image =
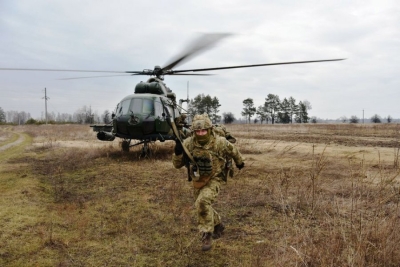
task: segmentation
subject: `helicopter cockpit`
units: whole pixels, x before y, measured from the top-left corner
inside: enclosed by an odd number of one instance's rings
[[[146,98],[147,99],[137,98],[133,98],[129,99],[126,99],[121,102],[117,105],[115,113],[116,117],[118,117],[124,115],[128,115],[140,113],[141,114],[146,114],[155,115],[154,112],[155,111],[154,106],[154,101],[155,100]]]
[[[168,117],[173,119],[180,116],[179,111],[167,102],[166,99],[159,96],[155,96],[151,94],[140,94],[140,97],[137,94],[126,97],[118,104],[114,113],[113,122],[113,131],[116,136],[124,138],[133,137],[131,136],[144,138],[144,135],[156,135],[148,137],[152,139],[160,136],[158,134],[169,134],[171,128],[168,123]]]
[[[168,105],[164,105],[159,97],[143,98],[137,98],[137,96],[133,98],[124,99],[118,104],[114,113],[116,117],[120,117],[126,115],[142,114],[147,116],[149,115],[153,116],[157,118],[165,117],[167,111],[168,115],[175,118],[181,115],[175,109]]]

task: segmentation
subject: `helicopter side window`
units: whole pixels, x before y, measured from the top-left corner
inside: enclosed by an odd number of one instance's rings
[[[132,100],[128,99],[123,101],[117,106],[116,115],[119,116],[124,115],[128,113],[130,102]]]
[[[175,118],[176,118],[180,116],[180,114],[178,110],[179,109],[174,109],[175,114]]]
[[[173,110],[171,106],[168,106],[169,115],[172,116],[174,115]]]
[[[121,103],[118,103],[115,109],[114,113],[117,115],[119,114],[120,104]]]
[[[175,118],[179,117],[179,115],[178,111],[173,108],[174,107],[168,106],[170,116],[173,116]]]
[[[155,116],[160,117],[162,117],[163,111],[163,107],[161,103],[162,102],[155,101],[154,104],[155,112]]]

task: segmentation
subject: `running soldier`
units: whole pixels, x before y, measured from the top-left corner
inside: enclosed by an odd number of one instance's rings
[[[202,251],[210,250],[212,246],[212,238],[219,238],[222,234],[225,228],[218,213],[213,209],[212,204],[215,200],[220,190],[220,185],[224,178],[224,171],[226,158],[232,158],[240,171],[244,166],[244,161],[238,149],[224,137],[215,134],[212,123],[207,114],[195,116],[192,123],[192,135],[184,140],[183,144],[177,140],[172,159],[175,168],[180,168],[186,165],[189,169],[194,188],[195,205],[197,212],[198,228],[202,235]],[[191,155],[187,155],[190,161],[189,167],[185,161],[184,152]]]

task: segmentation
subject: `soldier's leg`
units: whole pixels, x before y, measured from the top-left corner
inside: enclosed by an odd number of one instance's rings
[[[195,190],[195,195],[196,199],[195,204],[196,209],[198,218],[198,228],[200,232],[207,233],[212,233],[214,230],[214,226],[221,223],[220,217],[217,212],[213,209],[212,204],[215,200],[219,193],[220,189],[220,182],[212,178],[207,185],[200,189]]]

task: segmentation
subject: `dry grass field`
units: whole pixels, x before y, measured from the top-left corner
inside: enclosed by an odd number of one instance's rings
[[[174,170],[171,161],[173,141],[152,144],[152,156],[141,159],[139,147],[128,153],[121,152],[117,142],[98,142],[93,131],[85,125],[0,126],[0,266],[184,266],[189,267],[212,266],[400,266],[400,162],[400,124],[353,125],[347,124],[316,125],[228,125],[228,129],[238,140],[237,145],[246,159],[246,166],[224,185],[215,206],[227,228],[224,237],[215,241],[212,251],[203,252],[194,217],[192,190],[184,169]]]

